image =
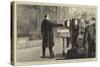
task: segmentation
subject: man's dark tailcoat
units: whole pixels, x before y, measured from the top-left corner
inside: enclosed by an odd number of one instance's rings
[[[88,57],[95,57],[96,45],[96,34],[95,23],[86,27],[85,32],[83,44],[84,46],[88,45]]]
[[[77,47],[77,40],[79,29],[79,23],[80,23],[79,19],[72,19],[71,23],[70,27],[71,25],[71,38],[72,48],[75,47]],[[77,20],[77,25],[75,25],[75,20]]]

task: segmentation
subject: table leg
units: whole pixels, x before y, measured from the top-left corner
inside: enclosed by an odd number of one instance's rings
[[[65,46],[64,47],[65,39],[66,38],[62,38],[63,42],[63,58],[65,56],[65,52],[64,48]]]

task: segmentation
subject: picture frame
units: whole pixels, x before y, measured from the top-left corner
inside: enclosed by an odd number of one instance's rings
[[[82,19],[83,18],[88,21],[86,21],[86,22],[88,26],[91,18],[90,16],[95,17],[95,22],[97,23],[96,19],[97,17],[97,6],[91,5],[78,5],[66,4],[48,3],[29,2],[21,1],[13,1],[15,2],[11,2],[11,64],[15,66],[24,65],[42,64],[53,64],[58,63],[56,64],[63,63],[68,63],[79,62],[96,61],[97,59],[97,44],[95,44],[95,57],[87,57],[87,55],[84,59],[84,57],[72,58],[68,59],[70,58],[65,59],[66,55],[66,54],[70,48],[71,50],[73,46],[73,45],[70,46],[71,47],[66,47],[67,42],[66,41],[67,34],[68,32],[68,37],[72,38],[72,40],[74,39],[73,37],[75,37],[70,31],[68,27],[64,26],[65,25],[64,23],[66,19],[68,20],[70,18],[76,18],[74,17],[80,18],[80,14]],[[41,25],[45,14],[49,14],[51,16],[50,19],[52,23],[56,24],[60,24],[64,25],[62,27],[58,27],[53,29],[54,44],[54,48],[55,58],[51,58],[47,56],[49,56],[49,51],[46,52],[47,57],[46,58],[42,58],[42,47],[43,41],[42,41],[43,36],[41,34]],[[78,52],[81,54],[82,52],[81,48]],[[86,25],[84,29],[84,35],[85,33]],[[95,43],[96,41],[96,34],[95,35]],[[80,36],[79,34],[79,38],[81,38],[81,34]],[[86,54],[88,51],[85,53],[83,54],[88,55]],[[76,41],[77,40],[79,42],[77,37]],[[84,28],[84,24],[82,24],[83,26]],[[78,34],[80,33],[82,32],[78,32]],[[82,35],[84,38],[85,36]],[[90,18],[87,18],[88,16]],[[71,41],[70,41],[71,43],[73,42]],[[79,48],[78,46],[77,50]],[[76,55],[73,53],[72,53],[72,54]],[[79,29],[81,29],[80,27]],[[96,33],[96,31],[94,32]],[[80,42],[79,44],[81,44]],[[65,48],[69,48],[67,49]],[[50,36],[51,38],[51,35]]]

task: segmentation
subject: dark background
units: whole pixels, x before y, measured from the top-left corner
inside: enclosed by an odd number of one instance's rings
[[[34,40],[42,38],[41,37],[41,31],[40,33],[41,29],[41,24],[45,14],[49,14],[50,16],[51,21],[54,23],[60,23],[62,24],[65,20],[66,18],[72,16],[76,16],[80,14],[84,15],[84,17],[91,15],[96,15],[95,12],[95,8],[87,7],[81,7],[83,8],[79,7],[77,7],[65,6],[67,7],[63,6],[48,6],[38,5],[40,6],[36,5],[28,5],[18,4],[17,7],[17,36],[20,37],[29,37],[31,39],[36,39]],[[54,33],[56,33],[56,29],[54,29]]]

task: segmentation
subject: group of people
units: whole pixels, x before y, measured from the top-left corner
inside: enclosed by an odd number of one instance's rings
[[[65,38],[67,39],[67,45],[66,49],[69,45],[70,43],[72,47],[65,55],[66,60],[68,58],[72,59],[74,58],[87,57],[91,58],[89,57],[95,57],[96,53],[95,55],[96,51],[96,34],[95,25],[96,21],[95,17],[91,17],[89,20],[89,21],[84,20],[86,19],[76,17],[74,18],[69,18],[65,20],[64,24],[56,24],[51,22],[49,18],[50,18],[50,15],[46,14],[44,17],[44,21],[43,19],[41,26],[41,29],[42,39],[43,37],[42,42],[42,57],[45,58],[46,56],[45,57],[46,48],[49,48],[50,56],[50,58],[54,58],[55,56],[53,50],[54,43],[53,30],[54,27],[61,27],[65,26],[68,30],[69,28],[70,37]]]
[[[96,28],[95,24],[96,26],[96,21],[95,17],[92,17],[87,20],[83,19],[85,18],[80,18],[76,17],[75,18],[69,19],[66,20],[65,23],[66,28],[68,28],[70,32],[70,37],[67,37],[67,41],[68,43],[66,44],[71,44],[72,45],[72,49],[71,49],[67,52],[65,57],[68,59],[69,57],[69,59],[78,58],[92,58],[97,56],[95,56],[96,54]]]

